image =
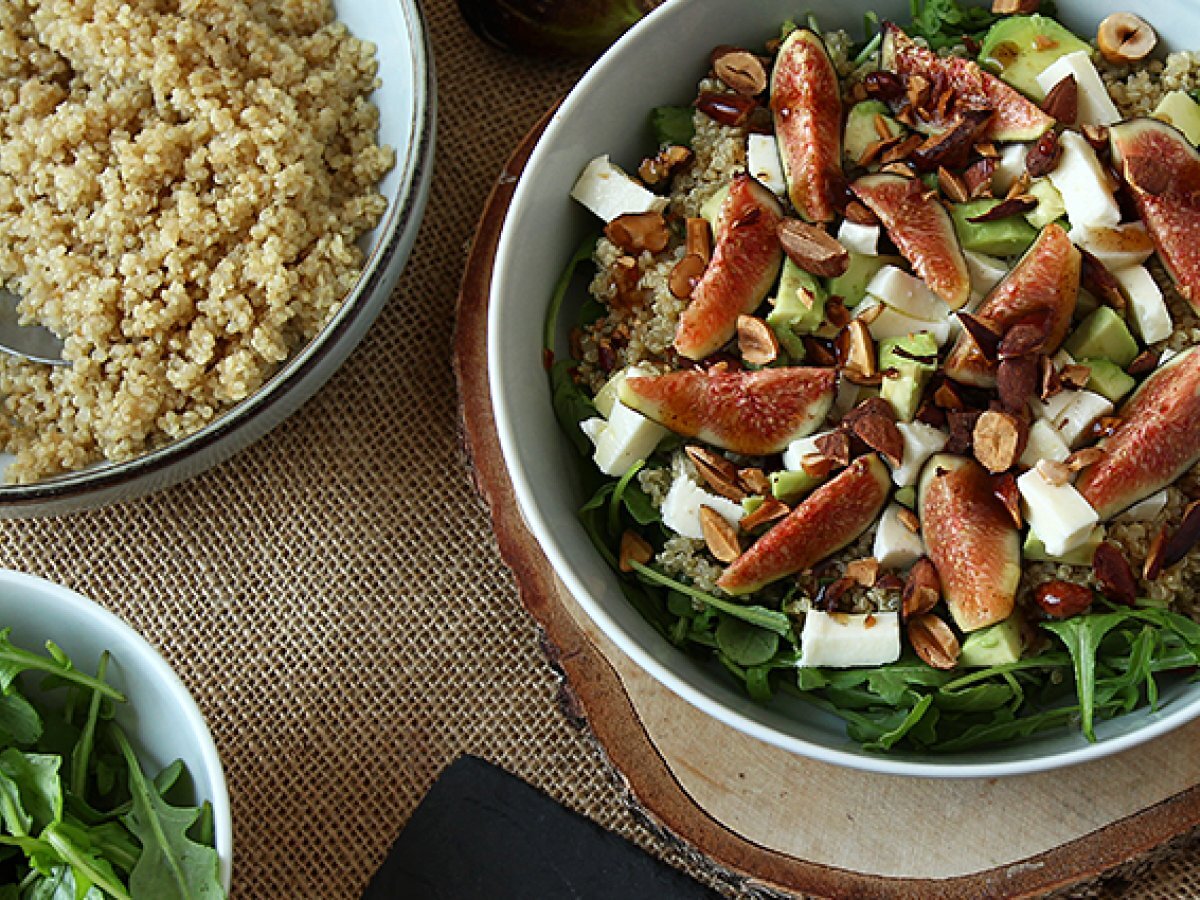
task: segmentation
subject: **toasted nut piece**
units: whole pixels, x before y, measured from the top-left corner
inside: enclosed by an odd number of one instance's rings
[[[718,494],[739,503],[745,498],[746,494],[740,483],[736,466],[722,455],[697,445],[687,445],[684,451],[695,467],[702,481]]]
[[[604,229],[605,236],[619,248],[627,253],[639,253],[643,251],[659,253],[667,246],[670,236],[664,217],[657,212],[623,214],[612,220]]]
[[[947,422],[950,433],[950,439],[946,446],[946,452],[961,455],[967,455],[972,449],[974,428],[982,414],[981,410],[969,409],[959,411],[951,411],[947,413]]]
[[[1028,14],[1034,13],[1040,8],[1041,0],[993,0],[992,13],[997,15]]]
[[[1110,600],[1129,606],[1134,604],[1137,594],[1137,581],[1130,564],[1120,549],[1114,543],[1103,542],[1097,546],[1093,559],[1093,574],[1102,593]]]
[[[638,176],[648,185],[656,185],[668,179],[674,171],[692,160],[692,152],[687,148],[676,144],[663,149],[654,157],[643,160],[638,169]]]
[[[1143,568],[1143,578],[1148,581],[1155,581],[1166,567],[1164,563],[1168,536],[1166,526],[1162,526],[1157,532],[1151,542]]]
[[[920,521],[916,513],[906,507],[901,507],[898,513],[898,518],[905,528],[915,534],[920,532]]]
[[[1015,477],[1012,473],[1005,473],[995,480],[993,492],[1005,507],[1016,528],[1023,529],[1023,519],[1021,509],[1020,496]]]
[[[807,363],[818,367],[833,367],[837,365],[836,357],[829,348],[826,343],[810,335],[806,335],[803,340]]]
[[[1008,200],[1023,196],[1027,194],[1031,185],[1032,180],[1027,171],[1020,174],[1007,191],[1004,199]]]
[[[905,85],[900,75],[886,70],[869,71],[863,78],[862,83],[866,93],[869,97],[887,102],[896,101],[905,95]]]
[[[852,317],[844,302],[841,297],[835,295],[828,298],[825,309],[825,317],[827,322],[834,327],[842,328],[851,322]]]
[[[1065,619],[1081,614],[1090,606],[1094,599],[1092,591],[1084,585],[1058,580],[1051,580],[1038,586],[1034,593],[1034,601],[1044,614],[1054,619]]]
[[[874,557],[865,557],[848,563],[845,570],[845,576],[853,580],[863,587],[869,588],[874,586],[880,572],[880,564]]]
[[[882,315],[886,308],[885,304],[877,303],[857,314],[856,319],[864,324],[869,325],[875,321]]]
[[[827,459],[839,466],[848,466],[851,460],[851,443],[849,434],[842,428],[821,436],[815,440],[815,445],[818,451]]]
[[[946,197],[955,203],[966,203],[970,198],[970,193],[963,179],[948,170],[943,166],[939,166],[937,172],[939,186]]]
[[[1110,134],[1107,126],[1090,124],[1083,124],[1080,128],[1081,133],[1085,139],[1099,155],[1101,159],[1107,159],[1105,155],[1111,152]]]
[[[643,538],[631,530],[626,530],[621,536],[619,548],[619,570],[626,573],[634,571],[631,562],[636,562],[642,565],[647,565],[653,557],[653,550],[650,544]]]
[[[749,493],[756,495],[768,495],[771,491],[771,483],[768,477],[760,468],[744,468],[738,470],[737,475],[739,480]]]
[[[1089,366],[1077,364],[1072,364],[1064,367],[1059,374],[1062,386],[1074,389],[1080,389],[1084,388],[1090,379],[1091,374],[1091,370]]]
[[[741,551],[736,529],[712,507],[700,506],[700,519],[706,545],[714,557],[721,562],[730,563],[740,555]]]
[[[1182,560],[1200,540],[1200,501],[1193,501],[1185,509],[1183,517],[1178,528],[1166,543],[1163,560],[1163,568],[1169,568]]]
[[[711,259],[712,249],[712,239],[711,228],[707,220],[701,217],[686,219],[686,254],[697,256],[707,262]]]
[[[978,154],[983,158],[997,158],[1001,155],[994,143],[987,141],[977,143],[975,149]]]
[[[884,171],[889,171],[895,174],[912,174],[911,167],[906,166],[898,171],[890,169],[892,165],[907,159],[911,155],[926,141],[920,134],[913,134],[896,144],[885,152],[881,159],[884,164]]]
[[[1031,355],[1001,360],[997,370],[997,384],[1000,401],[1008,411],[1020,413],[1027,409],[1029,401],[1038,395],[1039,369],[1039,359]]]
[[[1059,486],[1067,484],[1071,478],[1071,469],[1063,463],[1048,459],[1043,459],[1038,461],[1036,468],[1043,479],[1050,485]]]
[[[786,255],[800,268],[817,276],[833,278],[846,273],[850,260],[848,250],[823,229],[800,220],[787,218],[781,221],[778,230],[779,238]]]
[[[1101,460],[1106,456],[1105,451],[1097,447],[1090,447],[1081,449],[1070,454],[1064,462],[1068,469],[1073,472],[1077,472]]]
[[[990,361],[996,361],[999,346],[1002,336],[991,321],[986,318],[960,312],[958,316],[964,328],[973,340],[982,355]]]
[[[960,411],[966,408],[965,402],[961,395],[959,388],[952,381],[944,381],[935,391],[933,395],[933,401],[936,406],[942,409]]]
[[[853,319],[839,333],[835,341],[835,351],[840,365],[849,372],[853,372],[865,377],[870,377],[878,374],[875,346],[866,323],[859,319]]]
[[[886,117],[877,113],[873,120],[873,124],[877,137],[882,141],[891,140],[894,136],[889,125]]]
[[[1036,208],[1039,202],[1035,197],[1020,195],[1005,200],[988,210],[975,216],[970,217],[966,220],[972,223],[983,223],[996,221],[1027,213]]]
[[[703,275],[707,266],[707,260],[695,254],[688,254],[681,259],[672,270],[669,280],[669,287],[671,294],[680,299],[689,298],[697,283]]]
[[[1014,466],[1022,454],[1028,435],[1028,428],[1023,421],[1008,413],[990,410],[981,414],[973,429],[973,447],[975,456],[984,467],[994,474],[1005,472]]]
[[[1127,306],[1127,302],[1119,283],[1104,263],[1084,248],[1080,247],[1081,261],[1081,286],[1095,297],[1118,312],[1124,314]]]
[[[850,221],[856,224],[868,226],[880,224],[880,219],[869,207],[857,200],[853,200],[847,204],[845,211],[845,217]]]
[[[1139,354],[1129,365],[1126,370],[1129,375],[1137,377],[1142,375],[1147,374],[1157,368],[1161,354],[1153,350],[1146,350]]]
[[[1078,82],[1074,75],[1069,75],[1052,88],[1043,101],[1041,105],[1042,110],[1062,125],[1069,126],[1074,125],[1078,116],[1078,105],[1079,93]],[[1030,175],[1036,174],[1030,169]]]
[[[998,167],[998,161],[994,158],[981,158],[972,164],[963,174],[962,178],[971,199],[989,198],[993,196],[993,190],[995,174]]]
[[[1138,16],[1127,12],[1113,13],[1101,22],[1097,35],[1097,44],[1103,56],[1110,62],[1116,64],[1125,64],[1139,61],[1150,55],[1157,43],[1157,36],[1153,28]]]
[[[848,428],[869,447],[881,454],[895,467],[900,466],[905,446],[905,441],[895,422],[895,412],[890,402],[879,397],[872,397],[862,402],[843,418],[843,427]]]
[[[804,456],[801,460],[801,467],[806,474],[813,478],[825,478],[833,469],[835,465],[835,461],[819,453]]]
[[[779,357],[779,343],[773,329],[761,319],[752,316],[740,315],[737,320],[737,337],[738,347],[744,361],[750,365],[767,366]]]
[[[925,107],[929,98],[931,86],[929,80],[920,75],[914,74],[909,76],[906,87],[907,98],[911,106],[919,110]]]
[[[907,627],[907,634],[909,641],[917,655],[931,667],[942,670],[954,669],[961,652],[959,641],[947,624],[935,615],[926,613],[909,620]]]
[[[1062,391],[1063,387],[1060,373],[1052,358],[1047,355],[1041,355],[1039,359],[1040,373],[1040,396],[1042,400],[1048,400]]]
[[[928,557],[922,557],[912,566],[902,592],[902,616],[906,621],[930,612],[941,599],[941,581],[935,566]]]
[[[714,72],[726,85],[743,96],[755,96],[763,92],[767,86],[767,77],[763,64],[755,55],[743,50],[731,50],[717,56],[713,61]]]
[[[765,497],[762,503],[754,512],[743,517],[739,526],[745,531],[749,532],[763,525],[787,516],[790,512],[790,507],[772,497]]]
[[[1042,350],[1048,338],[1048,319],[1044,319],[1040,324],[1024,323],[1015,325],[1008,329],[997,349],[997,355],[999,359],[1004,360],[1036,353]]]

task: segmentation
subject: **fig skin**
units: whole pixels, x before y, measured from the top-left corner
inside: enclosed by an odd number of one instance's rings
[[[656,377],[628,377],[621,388],[621,401],[679,435],[700,440],[717,447],[750,456],[766,455],[781,452],[794,440],[812,433],[824,421],[835,397],[838,373],[832,368],[782,367],[750,371],[698,370],[678,370]]]
[[[1046,315],[1046,337],[1042,350],[1051,355],[1057,351],[1069,331],[1080,287],[1081,255],[1063,228],[1055,222],[1044,228],[1038,238],[1018,263],[992,291],[977,310],[976,315],[985,320],[1001,335],[1020,321]],[[983,388],[995,388],[998,364],[984,357],[973,339],[965,330],[959,337],[945,365],[945,374],[957,382]]]
[[[1085,499],[1096,509],[1102,520],[1106,520],[1172,483],[1200,460],[1200,353],[1194,348],[1181,354],[1149,377],[1117,412],[1122,424],[1100,444],[1105,456],[1081,473],[1076,486]]]
[[[1020,535],[1010,514],[996,494],[991,476],[974,459],[950,454],[937,454],[929,461],[922,472],[919,491],[919,513],[926,550],[940,577],[945,601],[958,627],[965,632],[975,631],[1006,619],[1012,614],[1021,574],[1021,548]]]
[[[751,176],[737,175],[733,181],[719,216],[712,258],[693,290],[691,300],[681,315],[674,342],[675,350],[691,360],[701,360],[717,352],[734,337],[738,315],[750,315],[763,301],[777,279],[783,260],[783,251],[778,235],[778,227],[784,216],[783,208],[772,192]]]
[[[821,37],[807,28],[801,28],[790,34],[778,51],[772,74],[770,104],[790,199],[797,212],[811,223],[831,222],[836,216],[838,194],[845,188],[842,167],[842,104],[838,76]]]
[[[1200,308],[1200,244],[1195,237],[1200,231],[1200,154],[1185,136],[1175,128],[1155,119],[1139,118],[1114,126],[1109,133],[1114,161],[1131,194],[1159,255],[1176,283],[1180,293],[1196,308]]]
[[[718,587],[735,596],[750,594],[766,585],[809,568],[852,543],[877,520],[889,497],[891,484],[890,470],[878,455],[871,454],[857,459],[845,470],[810,495],[731,564],[717,582]]]

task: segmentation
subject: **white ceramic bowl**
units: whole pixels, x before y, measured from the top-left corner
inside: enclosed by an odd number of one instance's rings
[[[1142,710],[1098,725],[1098,743],[1090,744],[1077,733],[1065,729],[1013,744],[956,756],[868,754],[847,738],[841,721],[795,698],[781,697],[767,707],[749,700],[718,668],[697,663],[662,639],[622,596],[615,577],[590,544],[576,517],[583,500],[576,477],[578,458],[554,421],[542,358],[541,337],[546,308],[556,280],[577,244],[598,226],[593,216],[567,196],[586,161],[603,152],[632,171],[654,142],[646,124],[651,107],[689,102],[713,46],[724,44],[758,47],[778,32],[780,22],[812,9],[825,29],[841,27],[860,37],[863,13],[871,9],[902,24],[910,20],[908,0],[815,0],[799,6],[792,0],[671,0],[632,30],[592,68],[554,115],[523,173],[504,226],[493,277],[489,324],[489,366],[493,401],[502,448],[522,512],[555,569],[598,626],[633,660],[682,698],[729,725],[775,745],[822,760],[883,773],[944,777],[969,777],[1027,773],[1097,758],[1152,738],[1200,714],[1200,684],[1173,686],[1156,712]],[[1180,49],[1200,25],[1200,5],[1145,0],[1132,5],[1156,27],[1169,49]],[[1058,0],[1063,20],[1080,33],[1091,35],[1104,15],[1130,6],[1115,0]]]
[[[124,463],[100,465],[27,485],[0,484],[0,518],[58,514],[125,500],[173,485],[222,462],[271,430],[314,394],[349,356],[384,306],[410,254],[425,207],[432,171],[435,137],[435,102],[434,69],[422,12],[417,0],[334,0],[338,16],[356,36],[375,42],[382,85],[372,96],[380,111],[380,141],[396,149],[396,165],[379,186],[390,203],[383,221],[360,241],[367,255],[362,275],[333,320],[254,394],[193,435]]]
[[[43,579],[0,568],[0,628],[12,628],[11,640],[19,647],[43,653],[47,639],[64,649],[78,669],[94,675],[101,654],[107,649],[112,657],[105,679],[126,696],[128,702],[117,705],[116,720],[126,732],[145,768],[153,775],[178,758],[185,762],[194,790],[194,802],[209,801],[213,807],[215,846],[219,856],[221,880],[228,894],[232,861],[232,826],[229,797],[223,770],[214,741],[200,710],[175,672],[137,632],[98,604],[66,588]]]

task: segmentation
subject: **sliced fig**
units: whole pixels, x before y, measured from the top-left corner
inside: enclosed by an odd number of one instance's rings
[[[947,89],[952,91],[954,100],[948,111],[936,110],[936,115],[927,121],[933,130],[941,130],[953,121],[953,112],[967,108],[990,110],[994,113],[983,134],[983,138],[994,141],[1034,141],[1054,126],[1055,120],[1016,90],[982,69],[973,61],[957,57],[941,57],[916,43],[896,25],[889,23],[885,25],[882,67],[902,76],[920,75],[932,86],[931,95],[938,98]]]
[[[969,300],[971,291],[970,273],[951,218],[945,209],[920,181],[893,174],[874,174],[858,179],[852,186],[853,191],[880,219],[894,243],[927,285],[953,309],[958,310]]]
[[[1022,321],[1034,319],[1044,322],[1045,338],[1040,350],[1051,355],[1058,350],[1070,327],[1080,287],[1081,256],[1064,229],[1055,222],[1046,227],[1020,261],[991,292],[978,309],[976,315],[985,320],[1002,335]],[[968,332],[963,331],[947,360],[944,371],[948,377],[961,383],[987,388],[997,386],[997,361],[983,352]]]
[[[812,433],[826,418],[836,393],[837,370],[806,367],[783,367],[749,371],[728,371],[720,368],[679,370],[655,377],[629,377],[621,384],[621,401],[677,434],[695,438],[718,447],[747,455],[764,455],[783,451],[791,441]]]
[[[937,454],[923,468],[919,489],[919,512],[926,549],[939,574],[945,599],[956,624],[967,633],[1007,619],[1012,612],[1021,575],[1021,545],[1019,533],[1011,515],[997,495],[992,477],[974,459],[948,454]]]
[[[711,260],[692,292],[691,300],[681,316],[674,342],[676,350],[689,359],[700,360],[718,351],[735,335],[738,316],[752,313],[761,303],[775,282],[782,264],[783,252],[778,235],[778,227],[783,218],[783,209],[771,191],[750,176],[738,175],[733,180],[717,220],[716,241]]]
[[[1200,460],[1200,351],[1190,349],[1150,376],[1118,411],[1121,424],[1101,445],[1104,456],[1082,472],[1075,487],[1105,520],[1170,484]]]
[[[1114,161],[1128,186],[1157,251],[1176,283],[1181,294],[1200,309],[1200,243],[1196,237],[1200,232],[1200,154],[1182,132],[1157,119],[1137,118],[1112,127],[1110,133]]]
[[[849,545],[877,520],[890,494],[890,472],[879,456],[872,454],[859,458],[840,474],[819,488],[733,562],[717,582],[718,586],[732,595],[748,594],[768,584],[811,567],[825,558]]]
[[[838,76],[821,37],[808,28],[793,31],[778,50],[772,76],[770,104],[790,199],[797,212],[810,222],[829,222],[835,218],[837,194],[844,188],[842,168],[842,106]]]

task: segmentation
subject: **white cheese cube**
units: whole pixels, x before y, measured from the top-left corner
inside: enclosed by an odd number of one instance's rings
[[[1060,557],[1084,544],[1099,521],[1098,514],[1072,484],[1054,485],[1048,482],[1037,469],[1031,469],[1017,479],[1018,488],[1026,508],[1026,520],[1045,546],[1048,556]]]
[[[750,134],[747,138],[747,163],[748,173],[762,183],[777,196],[784,197],[787,193],[787,186],[775,136],[767,134]]]
[[[964,256],[966,260],[972,287],[971,299],[965,311],[969,312],[992,291],[999,282],[1008,274],[1009,266],[1004,260],[972,251],[965,251]]]
[[[800,666],[840,668],[881,666],[895,661],[900,657],[900,626],[898,613],[888,612],[865,614],[848,614],[811,611],[806,614],[801,636],[801,655]]]
[[[950,307],[921,280],[890,264],[880,269],[866,287],[867,294],[883,302],[893,309],[913,318],[926,322],[944,322],[951,314]]]
[[[1038,419],[1031,425],[1025,450],[1019,460],[1022,465],[1031,468],[1035,466],[1039,460],[1046,459],[1058,462],[1065,461],[1070,454],[1070,449],[1057,429],[1047,419]]]
[[[598,443],[601,435],[607,427],[607,420],[601,417],[593,417],[579,423],[581,431],[588,437],[594,448]]]
[[[1138,265],[1130,268],[1117,270],[1112,273],[1123,289],[1130,302],[1131,318],[1136,331],[1145,343],[1150,344],[1166,339],[1173,332],[1173,322],[1162,292],[1146,267]]]
[[[873,339],[879,341],[889,338],[902,337],[923,332],[931,333],[939,347],[944,345],[950,337],[952,326],[950,318],[937,322],[919,320],[898,311],[885,304],[870,304],[882,305],[882,312],[867,326]],[[855,310],[861,314],[865,308],[861,303]],[[862,303],[871,303],[872,297]]]
[[[791,442],[782,455],[783,466],[790,471],[803,471],[802,460],[807,456],[820,453],[817,444],[818,440],[832,433],[831,431],[824,431],[799,438]]]
[[[1127,223],[1112,227],[1091,227],[1083,226],[1073,227],[1070,233],[1071,240],[1078,246],[1088,251],[1112,271],[1142,264],[1153,254],[1153,245],[1144,225],[1140,223]]]
[[[1075,78],[1078,86],[1078,105],[1077,124],[1112,125],[1121,122],[1122,118],[1087,51],[1079,50],[1061,57],[1043,70],[1037,77],[1038,84],[1047,94],[1060,82],[1072,74]]]
[[[911,566],[926,553],[921,536],[913,532],[901,521],[900,515],[902,508],[899,503],[892,503],[885,510],[878,524],[874,542],[872,555],[883,567],[893,569],[905,569]]]
[[[1113,404],[1103,396],[1091,391],[1083,390],[1064,390],[1050,399],[1042,409],[1043,418],[1050,422],[1059,433],[1065,443],[1072,448],[1084,443],[1090,432],[1091,427],[1099,418],[1111,415],[1114,410]]]
[[[877,256],[881,232],[881,227],[877,225],[861,225],[845,219],[839,229],[838,240],[847,250],[868,256]]]
[[[944,449],[949,439],[949,435],[936,427],[920,422],[901,422],[896,424],[904,439],[904,449],[900,466],[893,469],[892,476],[894,483],[900,488],[913,486],[917,483],[921,470],[930,457]]]
[[[607,155],[602,155],[589,162],[572,189],[571,196],[607,223],[624,214],[662,211],[667,205],[667,199],[656,195],[630,177],[618,167],[611,163]]]
[[[634,463],[646,459],[655,449],[660,441],[669,434],[668,430],[622,403],[616,402],[613,407],[607,425],[599,435],[593,459],[602,473],[616,477],[623,475]]]
[[[1022,143],[1012,143],[1004,147],[999,158],[993,179],[993,188],[996,196],[1004,197],[1010,189],[1026,172],[1026,161],[1029,149],[1029,145]]]
[[[1165,508],[1168,500],[1168,492],[1164,489],[1139,502],[1113,518],[1113,522],[1117,523],[1124,522],[1150,522],[1156,520]]]
[[[701,540],[704,536],[700,516],[700,507],[705,506],[712,508],[734,527],[739,523],[744,513],[742,506],[738,503],[705,490],[689,477],[681,473],[673,482],[662,504],[660,511],[664,525],[676,533],[689,538]]]
[[[1121,213],[1106,171],[1099,161],[1094,150],[1081,135],[1073,131],[1065,131],[1061,136],[1062,155],[1058,167],[1047,176],[1062,195],[1072,227],[1116,226],[1120,223]]]

